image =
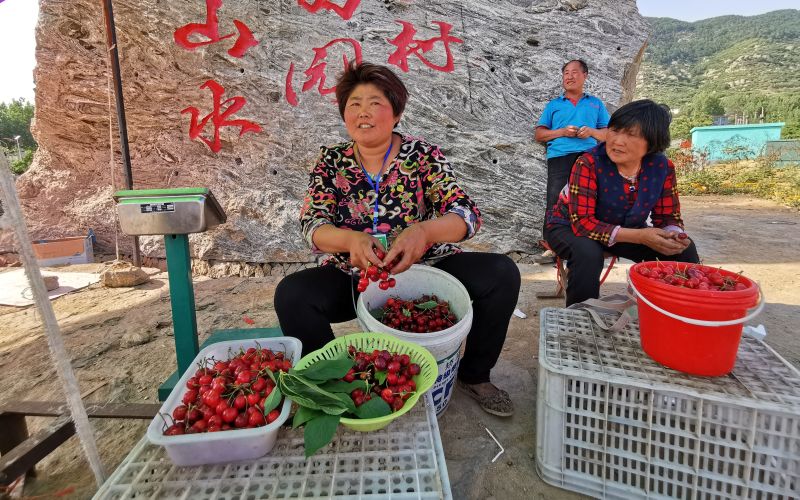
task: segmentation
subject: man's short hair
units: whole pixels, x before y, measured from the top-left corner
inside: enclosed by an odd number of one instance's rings
[[[609,129],[617,130],[638,131],[648,144],[648,154],[665,151],[670,143],[670,135],[669,128],[671,117],[668,107],[646,99],[631,102],[620,107],[613,113],[608,124]]]
[[[561,72],[563,73],[567,66],[571,63],[576,62],[580,65],[583,72],[583,73],[588,74],[588,66],[586,62],[581,59],[572,59],[574,60],[567,61],[562,67]]]

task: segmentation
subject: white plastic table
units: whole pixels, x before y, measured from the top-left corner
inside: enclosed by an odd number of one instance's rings
[[[363,434],[340,426],[334,441],[308,459],[304,458],[302,430],[281,429],[276,444],[270,453],[256,460],[189,467],[174,466],[162,447],[152,445],[144,436],[95,495],[95,499],[266,499],[289,498],[334,499],[452,499],[447,471],[436,417],[429,393],[421,403],[383,429]]]

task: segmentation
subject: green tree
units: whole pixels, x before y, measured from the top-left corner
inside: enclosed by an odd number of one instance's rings
[[[713,116],[724,115],[725,110],[721,102],[720,98],[715,95],[700,93],[692,100],[691,105],[695,113],[704,115]]]
[[[35,149],[37,145],[33,138],[30,129],[34,114],[34,108],[33,104],[28,102],[24,99],[20,98],[9,103],[0,103],[0,138],[7,142],[17,136],[20,136],[19,142],[20,148],[27,149]],[[16,142],[12,145],[16,148]]]
[[[30,166],[33,160],[34,149],[26,149],[23,154],[22,158],[18,159],[14,155],[11,163],[11,171],[17,174],[21,174],[25,172]]]
[[[689,111],[689,112],[680,114],[671,122],[670,129],[670,134],[672,139],[689,139],[691,136],[691,128],[710,125],[714,122],[713,121],[710,115],[700,112]]]
[[[672,139],[686,139],[690,137],[690,131],[693,126],[690,117],[686,115],[680,115],[673,119],[670,125],[670,134]]]
[[[0,103],[0,145],[0,155],[5,148],[11,163],[11,170],[17,174],[23,173],[30,165],[37,146],[30,129],[34,114],[34,105],[21,98],[7,103]],[[18,143],[15,137],[19,136]],[[21,154],[22,158],[17,157]]]

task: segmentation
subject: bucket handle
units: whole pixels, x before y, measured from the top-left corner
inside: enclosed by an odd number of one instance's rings
[[[746,322],[754,318],[761,313],[765,305],[764,297],[759,286],[759,302],[756,308],[749,314],[742,318],[732,320],[720,321],[702,320],[684,317],[665,310],[655,305],[642,295],[635,286],[630,278],[630,272],[629,270],[628,281],[629,286],[638,300],[639,298],[646,304],[655,310],[664,315],[682,322],[699,326],[704,326],[717,327],[734,325]]]

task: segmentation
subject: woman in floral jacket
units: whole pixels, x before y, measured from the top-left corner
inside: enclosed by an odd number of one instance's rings
[[[369,265],[384,266],[398,259],[391,272],[398,274],[419,262],[434,266],[456,277],[464,285],[473,301],[474,318],[458,373],[458,387],[478,401],[484,410],[499,416],[511,416],[513,405],[506,391],[499,389],[490,382],[490,372],[500,355],[511,315],[517,300],[520,283],[519,270],[508,257],[491,253],[463,252],[453,243],[472,237],[481,225],[480,211],[455,180],[450,164],[438,147],[418,138],[393,132],[404,110],[408,94],[404,85],[391,70],[383,66],[364,63],[350,66],[339,78],[336,89],[339,110],[352,141],[321,148],[320,156],[310,175],[309,188],[300,214],[303,236],[314,251],[327,254],[320,267],[297,272],[283,279],[275,292],[275,306],[283,333],[301,339],[305,353],[318,349],[334,338],[330,324],[355,319],[353,297],[358,295],[355,268],[366,269]],[[381,244],[384,236],[389,250]],[[377,255],[387,250],[382,260]]]

